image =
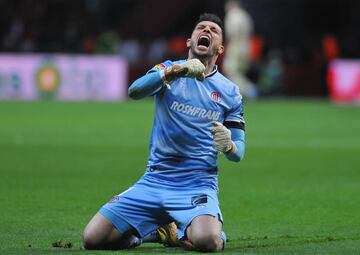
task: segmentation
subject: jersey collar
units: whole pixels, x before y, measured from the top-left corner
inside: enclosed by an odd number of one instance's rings
[[[212,72],[206,75],[205,74],[205,78],[207,78],[212,76],[218,71],[218,67],[219,66],[215,65]]]

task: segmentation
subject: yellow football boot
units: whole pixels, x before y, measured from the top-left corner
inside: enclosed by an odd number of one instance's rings
[[[175,223],[173,222],[166,225],[159,228],[158,227],[157,234],[158,236],[160,241],[164,246],[171,247],[178,247],[182,246],[180,241],[178,239],[177,227]]]

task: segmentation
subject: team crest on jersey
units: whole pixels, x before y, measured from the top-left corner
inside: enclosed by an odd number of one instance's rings
[[[160,70],[165,68],[165,65],[162,63],[158,64],[155,66],[156,71],[157,70]]]
[[[219,92],[213,91],[215,92],[212,92],[210,96],[211,96],[211,99],[215,102],[220,102],[221,98],[221,94]]]

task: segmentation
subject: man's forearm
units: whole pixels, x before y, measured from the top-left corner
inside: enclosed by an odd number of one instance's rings
[[[164,85],[159,73],[160,72],[151,72],[141,77],[133,82],[129,88],[128,91],[129,96],[133,99],[139,99],[152,95],[162,88],[163,84]]]
[[[152,72],[145,75],[141,77],[132,83],[128,90],[129,96],[134,99],[140,99],[147,96],[152,95],[156,93],[165,85],[170,88],[169,83],[174,80],[181,77],[192,78],[196,78],[200,80],[205,80],[205,66],[197,59],[191,59],[179,64],[175,64],[167,67],[159,72]]]
[[[230,152],[229,153],[225,153],[226,156],[229,160],[237,162],[243,159],[244,158],[245,150],[245,133],[243,130],[232,128],[230,128],[230,129],[232,133],[232,140],[235,145],[236,148]]]

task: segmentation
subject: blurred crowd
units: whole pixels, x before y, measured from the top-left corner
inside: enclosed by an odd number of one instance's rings
[[[186,57],[185,41],[192,29],[194,22],[202,12],[214,12],[226,20],[229,13],[225,1],[213,0],[182,0],[181,5],[171,4],[163,0],[146,1],[136,0],[76,0],[72,1],[54,0],[0,0],[0,52],[36,53],[40,52],[102,54],[109,54],[124,57],[128,61],[130,68],[130,81],[164,59],[174,59]],[[327,94],[326,75],[327,63],[337,57],[360,58],[360,24],[360,4],[351,0],[339,0],[319,1],[315,4],[308,0],[294,1],[277,0],[273,1],[251,0],[242,0],[238,7],[248,16],[249,24],[248,32],[243,30],[247,44],[244,48],[246,62],[239,69],[244,76],[236,79],[246,79],[247,89],[250,90],[249,97],[273,95],[308,95],[321,96]],[[226,55],[219,59],[220,68],[232,75],[237,70],[230,70],[226,66],[229,61]],[[232,40],[227,36],[228,49]],[[233,26],[228,26],[228,31]]]

